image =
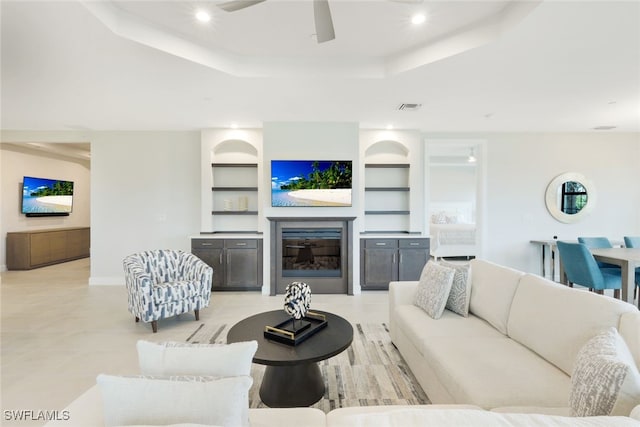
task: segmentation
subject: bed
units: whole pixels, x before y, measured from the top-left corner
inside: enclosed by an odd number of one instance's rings
[[[430,234],[431,238],[430,247],[430,254],[436,260],[443,257],[464,257],[469,258],[477,256],[477,237],[474,210],[472,202],[432,202],[430,205]]]

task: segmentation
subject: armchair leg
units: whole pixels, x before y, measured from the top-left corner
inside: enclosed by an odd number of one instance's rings
[[[140,319],[137,317],[135,317],[135,322],[138,323]]]
[[[151,322],[152,328],[153,333],[157,333],[157,321],[153,321]]]
[[[618,289],[614,289],[614,298],[616,299],[620,299],[620,291],[622,290]]]
[[[198,321],[199,319],[199,309],[196,309],[194,310],[195,314],[195,320]]]

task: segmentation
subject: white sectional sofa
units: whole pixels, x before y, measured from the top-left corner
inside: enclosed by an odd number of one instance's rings
[[[632,379],[640,377],[636,369],[640,356],[640,314],[635,306],[606,297],[565,287],[535,276],[479,260],[472,260],[470,271],[469,316],[465,317],[446,310],[437,321],[413,303],[419,282],[391,282],[389,295],[391,337],[430,399],[433,405],[352,407],[335,409],[327,414],[315,408],[280,408],[248,409],[247,394],[241,399],[229,398],[229,392],[204,395],[196,388],[183,384],[161,397],[163,404],[155,399],[157,384],[147,383],[144,394],[126,387],[115,393],[104,385],[117,386],[119,378],[98,376],[98,382],[59,413],[61,420],[48,422],[47,427],[76,427],[101,426],[122,409],[130,414],[138,427],[149,424],[141,414],[157,412],[158,405],[179,406],[180,416],[160,425],[193,426],[197,424],[175,424],[189,419],[192,413],[209,415],[221,405],[235,405],[244,399],[242,410],[253,427],[353,427],[416,426],[581,427],[613,427],[640,426],[640,382],[623,390],[636,390],[626,396],[626,412],[610,416],[570,417],[569,400],[573,368],[584,356],[583,347],[604,329],[622,337],[628,356],[625,366],[632,366],[633,374],[620,376]],[[248,374],[256,344],[242,343],[241,357],[220,354],[234,349],[189,348],[186,344],[160,346],[139,341],[138,348],[141,371],[143,375],[161,376],[142,381],[160,381],[168,375],[226,375],[236,379]],[[136,396],[146,395],[147,405],[136,406]],[[212,364],[211,350],[219,358]],[[200,407],[190,401],[200,399]]]
[[[471,289],[468,318],[445,310],[441,318],[434,320],[412,302],[419,282],[391,282],[389,297],[390,334],[392,339],[431,401],[440,404],[473,404],[486,409],[509,407],[514,411],[541,412],[569,415],[569,395],[571,387],[571,375],[578,352],[588,340],[604,329],[612,327],[617,329],[631,351],[636,365],[640,362],[640,313],[632,304],[567,287],[536,276],[480,260],[472,260],[469,276]]]
[[[502,413],[487,411],[472,405],[418,405],[414,406],[382,406],[356,407],[335,409],[327,414],[315,408],[262,408],[249,410],[250,427],[384,427],[388,426],[417,427],[455,427],[466,426],[509,427],[634,427],[640,426],[640,407],[636,417],[591,417],[577,418],[561,416],[519,413]],[[96,427],[105,425],[101,396],[97,386],[93,386],[63,410],[69,415],[67,420],[51,421],[44,427]],[[170,424],[175,427],[196,427],[196,424]]]

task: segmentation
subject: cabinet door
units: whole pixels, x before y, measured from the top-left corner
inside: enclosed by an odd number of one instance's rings
[[[397,254],[397,249],[364,249],[364,263],[362,289],[387,289],[390,281],[398,280]]]
[[[399,280],[404,281],[414,281],[419,280],[422,271],[429,258],[429,250],[413,249],[400,249],[399,254],[400,258],[399,267]]]
[[[429,259],[429,239],[401,239],[399,243],[399,280],[410,281],[420,280],[419,279],[424,266]]]
[[[258,286],[258,250],[254,248],[240,249],[230,248],[226,250],[226,287],[254,287]]]
[[[224,251],[222,248],[208,247],[205,248],[201,247],[192,247],[192,253],[201,259],[207,264],[213,268],[212,289],[218,289],[224,286]]]

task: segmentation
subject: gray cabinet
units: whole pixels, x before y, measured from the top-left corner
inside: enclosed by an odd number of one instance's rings
[[[421,272],[429,257],[429,238],[385,239],[369,238],[371,239],[361,239],[361,289],[366,290],[387,290],[390,281],[405,280],[418,280]]]
[[[192,239],[192,253],[200,258],[214,269],[212,290],[261,290],[262,284],[262,239]]]

